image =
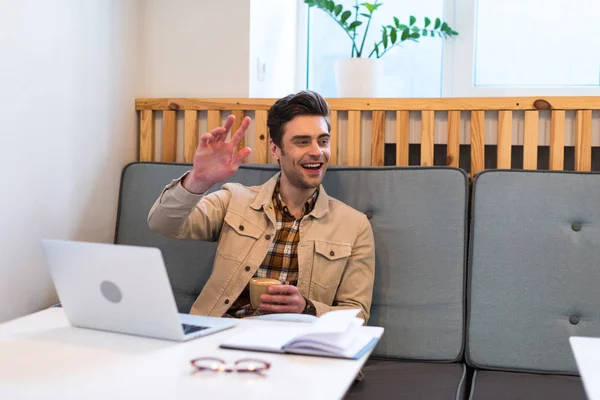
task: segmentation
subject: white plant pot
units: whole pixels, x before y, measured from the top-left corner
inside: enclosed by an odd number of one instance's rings
[[[382,83],[384,71],[382,60],[375,58],[342,58],[335,61],[335,74],[338,97],[358,97],[363,98],[378,97],[382,97],[383,89]]]

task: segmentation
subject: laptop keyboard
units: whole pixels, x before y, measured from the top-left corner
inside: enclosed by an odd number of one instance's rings
[[[208,327],[195,325],[183,324],[184,323],[181,324],[184,331],[184,334],[187,334],[200,331],[206,329],[210,328]]]

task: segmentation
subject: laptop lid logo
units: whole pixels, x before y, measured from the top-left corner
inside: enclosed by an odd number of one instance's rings
[[[122,299],[122,294],[120,290],[117,285],[112,282],[108,281],[103,281],[100,286],[100,290],[104,297],[109,301],[113,303],[119,303]]]

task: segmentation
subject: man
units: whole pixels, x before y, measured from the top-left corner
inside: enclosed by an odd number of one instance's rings
[[[329,107],[324,99],[315,92],[303,91],[277,100],[269,111],[267,124],[270,132],[270,152],[280,165],[280,172],[261,186],[249,187],[232,183],[223,184],[221,190],[205,195],[210,187],[231,177],[251,151],[248,147],[236,150],[250,123],[248,116],[227,143],[226,139],[235,118],[230,115],[223,126],[201,136],[191,170],[168,185],[152,207],[147,220],[151,230],[173,238],[215,241],[219,242],[211,275],[189,313],[202,315],[240,317],[265,313],[303,313],[319,316],[333,309],[359,307],[361,319],[368,320],[372,298],[375,257],[373,233],[369,222],[364,214],[328,196],[321,184],[330,158],[330,140]],[[275,278],[284,284],[269,287],[268,294],[262,295],[258,309],[253,309],[249,300],[248,282],[252,277]]]

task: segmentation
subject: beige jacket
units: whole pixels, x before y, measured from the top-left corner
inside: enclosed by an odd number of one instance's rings
[[[249,187],[233,183],[224,184],[222,189],[207,195],[191,194],[181,186],[181,178],[172,181],[163,191],[149,212],[148,223],[151,230],[172,238],[214,241],[219,242],[211,275],[189,313],[221,317],[241,293],[264,259],[275,235],[276,219],[272,203],[272,196],[279,173],[261,186]],[[299,268],[298,287],[300,293],[314,303],[318,316],[334,309],[349,308],[361,308],[359,316],[368,322],[373,291],[375,258],[374,239],[370,223],[364,214],[327,195],[322,185],[314,209],[300,223],[300,240],[298,246],[298,264]]]

